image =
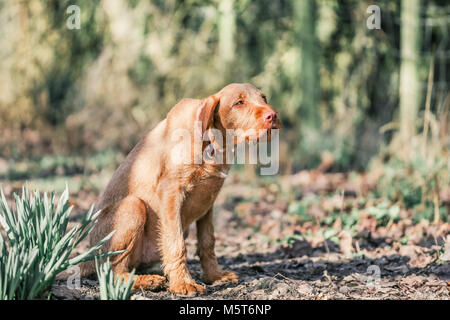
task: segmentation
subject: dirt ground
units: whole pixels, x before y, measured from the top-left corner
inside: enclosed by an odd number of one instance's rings
[[[411,256],[399,254],[391,247],[373,251],[373,258],[359,257],[348,258],[339,253],[334,252],[327,254],[321,247],[313,251],[308,244],[299,242],[293,249],[272,246],[259,248],[249,245],[241,245],[234,243],[230,246],[221,243],[218,245],[219,263],[239,275],[239,282],[235,284],[214,284],[207,287],[206,293],[189,299],[449,299],[450,295],[449,283],[450,267],[448,263],[440,265],[432,264],[422,268],[410,266]],[[58,299],[98,299],[98,281],[83,278],[80,290],[65,289],[65,283],[60,280],[54,288],[54,297]],[[187,297],[176,296],[164,290],[159,292],[135,292],[131,299],[182,299]],[[190,254],[188,267],[196,280],[201,281],[201,271],[199,261]],[[370,266],[379,266],[380,277],[377,281],[376,273],[370,271]],[[194,252],[194,241],[188,241],[188,251]]]
[[[448,260],[449,251],[448,239],[450,224],[441,221],[435,224],[429,221],[412,222],[411,211],[400,209],[400,219],[383,224],[366,213],[364,208],[376,205],[377,199],[373,203],[360,205],[362,185],[360,181],[353,190],[346,179],[334,185],[317,183],[317,179],[306,184],[298,183],[298,177],[288,177],[288,192],[283,191],[283,186],[273,184],[253,185],[243,182],[235,177],[226,182],[215,207],[216,251],[220,263],[225,269],[234,271],[239,277],[238,284],[225,284],[217,283],[207,286],[206,293],[189,299],[450,299],[450,264]],[[99,299],[98,282],[94,279],[82,279],[80,289],[69,290],[63,281],[58,281],[53,288],[53,299]],[[195,279],[201,283],[201,270],[199,260],[195,255],[195,227],[192,227],[186,242],[188,250],[188,267]],[[307,209],[307,213],[317,218],[305,222],[292,212],[291,204],[304,198],[314,194],[314,201]],[[133,293],[132,299],[186,299],[163,290],[158,292],[138,291]],[[97,200],[99,195],[80,191],[72,200],[79,214],[90,204]],[[358,216],[351,229],[345,228],[351,207],[361,207]],[[138,273],[160,272],[159,265],[141,268]],[[334,223],[326,220],[334,212]],[[72,219],[75,224],[78,217],[76,213]],[[298,196],[292,189],[299,188]],[[78,249],[83,252],[85,244]],[[326,177],[330,182],[335,178]],[[340,194],[337,190],[347,191]]]
[[[230,299],[450,299],[449,281],[450,267],[448,263],[440,265],[430,264],[423,268],[413,267],[409,264],[411,256],[399,254],[391,247],[373,251],[373,258],[358,257],[348,258],[339,253],[334,252],[327,254],[321,247],[313,251],[307,243],[300,243],[292,249],[286,249],[282,247],[262,246],[260,248],[249,245],[240,245],[234,241],[232,245],[218,244],[219,263],[239,275],[239,282],[235,284],[215,284],[208,286],[205,294],[194,297],[175,296],[165,290],[158,292],[143,291],[134,293],[132,299]],[[65,283],[61,281],[55,286],[53,294],[55,299],[98,299],[98,281],[83,278],[80,290],[70,290],[65,288]],[[201,271],[199,261],[190,254],[188,267],[196,280],[201,281]],[[370,266],[379,266],[380,277],[377,282],[376,272],[370,272]],[[188,241],[188,251],[194,252],[194,241]]]

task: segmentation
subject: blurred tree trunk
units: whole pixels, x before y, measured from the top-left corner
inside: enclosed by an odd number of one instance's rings
[[[400,79],[400,90],[399,94],[400,102],[400,142],[405,142],[415,135],[416,131],[416,127],[415,123],[421,101],[421,91],[419,71],[419,65],[421,41],[420,18],[421,0],[402,0],[401,9],[401,56]]]
[[[318,74],[319,74],[320,53],[318,50],[318,39],[316,35],[317,5],[315,0],[300,0],[298,1],[293,1],[293,36],[294,42],[293,46],[296,47],[299,53],[299,58],[293,66],[294,72],[292,91],[293,99],[294,103],[292,105],[293,109],[288,112],[293,116],[290,120],[295,130],[289,130],[286,137],[290,144],[295,145],[295,150],[285,166],[295,168],[293,164],[300,163],[305,152],[315,155],[320,154],[321,144],[316,140],[320,137],[317,133],[321,129],[319,107],[319,93],[320,87]]]
[[[224,65],[225,66],[234,59],[235,49],[235,37],[236,27],[234,9],[233,11],[234,0],[221,0],[219,6],[219,54]]]
[[[301,121],[308,126],[317,128],[320,124],[318,105],[319,79],[318,75],[319,65],[319,56],[316,33],[316,23],[317,9],[315,0],[294,1],[295,33],[299,43],[301,55],[301,60],[299,63],[298,78],[301,94],[301,102],[300,107],[297,111],[298,117],[307,121]]]

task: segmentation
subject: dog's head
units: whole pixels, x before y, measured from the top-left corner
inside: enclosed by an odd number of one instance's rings
[[[233,130],[236,134],[235,143],[246,141],[257,140],[263,135],[267,133],[270,140],[270,129],[281,129],[281,123],[278,115],[272,106],[268,104],[266,96],[261,91],[251,84],[230,84],[217,93],[205,99],[198,115],[198,120],[202,122],[202,131],[204,132],[211,128],[220,129],[225,137],[226,130]]]

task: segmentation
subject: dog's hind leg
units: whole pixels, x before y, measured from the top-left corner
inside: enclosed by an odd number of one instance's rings
[[[116,251],[125,250],[124,252],[110,257],[113,267],[113,271],[116,276],[121,276],[127,280],[129,278],[131,269],[136,268],[142,261],[142,252],[145,226],[148,218],[146,204],[140,199],[133,196],[129,196],[116,205],[113,209],[115,211],[111,229],[116,231],[110,241],[109,246],[109,251]],[[153,290],[161,288],[166,283],[166,278],[159,275],[134,275],[135,281],[133,289],[139,288]]]

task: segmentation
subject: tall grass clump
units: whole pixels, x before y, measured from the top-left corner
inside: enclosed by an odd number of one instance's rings
[[[135,281],[134,276],[134,269],[131,273],[127,281],[125,281],[123,277],[114,277],[111,263],[109,259],[99,265],[97,258],[96,261],[96,268],[100,286],[100,300],[129,300],[131,292],[131,289]]]
[[[53,283],[57,274],[64,270],[81,262],[94,259],[97,255],[96,251],[111,237],[113,232],[83,253],[71,258],[70,256],[76,246],[87,237],[97,222],[97,218],[101,211],[94,213],[92,207],[82,219],[79,225],[67,230],[70,215],[72,208],[69,204],[69,194],[67,187],[57,202],[53,192],[49,198],[45,192],[43,196],[37,191],[29,193],[27,189],[23,187],[21,197],[14,192],[14,203],[10,208],[2,189],[0,203],[0,223],[6,233],[7,242],[0,236],[0,300],[41,298],[43,294]],[[103,256],[108,256],[115,253],[108,253]]]
[[[400,202],[406,208],[410,208],[415,212],[414,219],[416,223],[425,218],[436,223],[447,222],[449,217],[448,210],[441,198],[441,189],[450,186],[450,126],[450,94],[440,95],[433,95],[434,73],[434,57],[430,65],[424,112],[411,123],[407,129],[411,134],[406,138],[401,136],[401,132],[395,137],[382,155],[386,160],[383,164],[383,173],[378,184],[378,193],[382,196],[386,196],[391,200]],[[405,119],[400,119],[400,128],[401,122]],[[384,127],[389,128],[392,124]]]

